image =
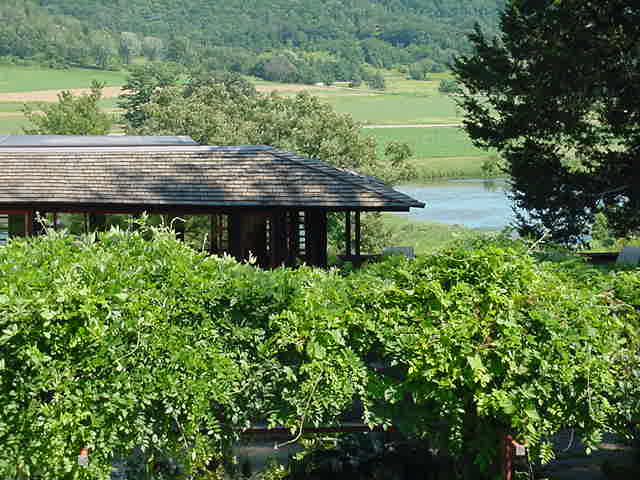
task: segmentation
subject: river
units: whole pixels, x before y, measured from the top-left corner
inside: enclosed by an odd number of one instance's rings
[[[484,231],[498,231],[509,225],[514,218],[510,203],[505,193],[508,186],[505,180],[499,179],[486,180],[478,179],[460,179],[420,185],[401,185],[394,188],[426,204],[424,209],[412,208],[407,218],[417,221],[428,221],[437,223],[462,225],[467,227]]]

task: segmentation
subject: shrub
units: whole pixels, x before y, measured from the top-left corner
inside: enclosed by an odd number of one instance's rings
[[[499,437],[508,432],[527,445],[533,457],[545,460],[553,455],[544,439],[561,427],[575,426],[591,446],[603,431],[623,428],[626,417],[637,412],[638,332],[638,271],[604,274],[593,270],[587,283],[583,269],[575,277],[568,266],[536,261],[520,243],[475,240],[414,261],[394,257],[352,273],[306,268],[265,271],[224,258],[208,257],[178,242],[170,233],[143,227],[134,232],[113,231],[79,238],[51,231],[46,237],[13,240],[0,250],[0,403],[0,477],[105,478],[114,460],[135,454],[148,460],[147,469],[171,465],[184,474],[216,465],[239,429],[257,420],[287,425],[296,433],[303,426],[332,422],[359,401],[365,423],[398,426],[409,436],[437,439],[458,458],[464,478],[481,478],[493,469]],[[80,467],[76,461],[80,448],[89,448],[89,467]]]

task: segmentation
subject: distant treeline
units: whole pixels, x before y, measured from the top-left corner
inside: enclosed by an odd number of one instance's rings
[[[307,83],[367,79],[368,69],[402,67],[415,79],[445,69],[452,56],[467,49],[466,33],[477,23],[490,32],[495,31],[499,12],[504,4],[503,0],[318,0],[178,0],[4,0],[0,6],[0,55],[46,62],[56,66],[74,65],[118,68],[131,62],[134,57],[143,56],[151,60],[166,60],[179,62],[189,66],[199,65],[210,70],[224,70],[256,75],[264,79]]]

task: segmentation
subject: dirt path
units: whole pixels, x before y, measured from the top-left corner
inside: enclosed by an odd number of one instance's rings
[[[363,128],[368,129],[376,129],[399,128],[440,128],[449,127],[453,128],[462,126],[461,124],[453,123],[444,123],[440,124],[401,124],[381,125],[377,124],[371,125],[364,125]]]
[[[297,93],[305,91],[321,96],[334,94],[341,91],[347,91],[346,95],[370,95],[373,93],[366,91],[360,91],[356,89],[350,89],[346,87],[333,87],[309,85],[283,84],[281,85],[258,85],[256,88],[259,92],[264,93],[279,92],[277,93]],[[62,90],[40,90],[42,91],[20,92],[0,93],[0,102],[54,102],[58,100],[58,95]],[[111,98],[118,97],[121,92],[121,87],[105,87],[103,90],[103,98]],[[73,88],[63,90],[69,90],[72,94],[77,95],[86,94],[90,92],[90,88]]]
[[[18,103],[27,102],[56,102],[58,99],[58,94],[64,90],[41,90],[43,91],[20,92],[4,93],[0,94],[0,102],[14,102]],[[102,94],[102,98],[113,98],[119,96],[121,92],[121,87],[104,87]],[[74,95],[88,94],[92,90],[89,88],[76,88],[74,89],[64,89],[69,91]]]

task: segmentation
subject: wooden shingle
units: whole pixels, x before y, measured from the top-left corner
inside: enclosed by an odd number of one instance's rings
[[[377,179],[338,169],[319,161],[265,146],[222,147],[181,145],[171,146],[56,147],[5,146],[0,141],[0,208],[34,205],[44,209],[48,206],[79,204],[122,206],[141,205],[215,207],[283,207],[393,211],[405,211],[412,207],[425,207],[422,203],[385,185]]]

